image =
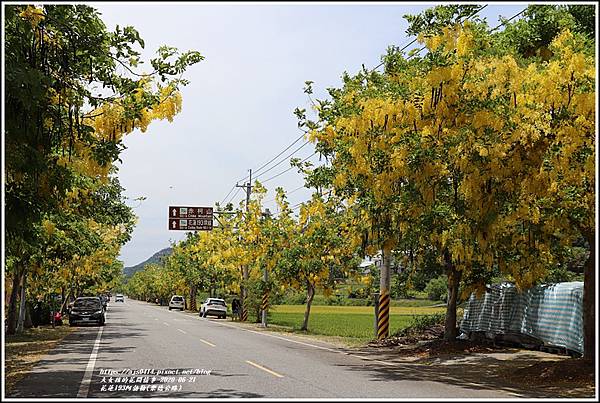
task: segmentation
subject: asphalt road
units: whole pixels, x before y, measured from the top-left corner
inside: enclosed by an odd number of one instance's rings
[[[192,313],[173,311],[154,305],[126,299],[125,303],[110,303],[105,327],[91,326],[80,327],[37,364],[33,372],[17,384],[15,393],[6,397],[101,398],[150,397],[159,398],[386,398],[399,399],[422,398],[514,398],[506,392],[482,387],[422,379],[414,373],[408,376],[383,362],[354,355],[328,344],[266,332],[259,332],[239,327],[226,320],[200,318]]]

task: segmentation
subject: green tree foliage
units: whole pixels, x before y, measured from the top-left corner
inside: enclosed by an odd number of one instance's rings
[[[427,285],[424,290],[427,294],[429,299],[436,301],[440,300],[445,302],[447,301],[448,293],[447,294],[448,289],[447,278],[444,276],[439,276],[429,281]]]
[[[45,276],[58,271],[73,273],[66,265],[91,275],[88,280],[93,282],[107,276],[97,274],[115,267],[119,248],[128,238],[133,225],[131,212],[122,199],[120,185],[107,185],[115,172],[113,166],[123,148],[122,136],[138,129],[144,132],[153,119],[171,119],[181,108],[181,97],[177,89],[189,82],[180,76],[187,68],[204,58],[196,51],[180,53],[173,47],[160,47],[156,57],[150,60],[151,72],[135,71],[141,63],[139,49],[144,47],[144,42],[133,27],[118,28],[109,33],[95,9],[86,5],[8,5],[5,9],[5,171],[6,253],[8,257],[7,272],[12,278],[8,320],[9,334],[15,331],[17,294],[20,286],[26,296],[26,277],[33,274]],[[98,257],[101,250],[105,266],[91,264],[91,256]],[[50,245],[47,257],[43,245]]]
[[[593,52],[588,38],[561,25],[549,45],[549,53],[543,57],[525,58],[514,45],[498,46],[507,36],[489,32],[484,21],[448,25],[461,10],[453,7],[413,19],[413,27],[428,50],[423,56],[407,56],[392,49],[385,58],[385,73],[362,71],[353,76],[344,75],[343,88],[329,90],[332,101],[318,101],[318,121],[305,123],[318,150],[331,161],[330,176],[335,192],[360,209],[371,228],[379,231],[394,249],[415,250],[421,260],[429,248],[434,250],[448,277],[448,303],[445,338],[456,336],[456,305],[459,283],[463,280],[465,293],[481,288],[498,271],[510,274],[520,287],[529,287],[544,277],[557,262],[558,250],[570,245],[578,232],[588,239],[594,224],[593,158],[594,154]]]

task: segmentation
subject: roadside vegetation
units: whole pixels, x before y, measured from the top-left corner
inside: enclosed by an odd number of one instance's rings
[[[491,27],[476,15],[484,6],[444,4],[404,18],[410,23],[407,31],[421,47],[407,53],[393,46],[382,57],[382,68],[343,74],[340,88],[328,88],[328,99],[313,99],[313,81],[307,81],[304,90],[313,108],[295,110],[299,125],[326,163],[316,166],[294,159],[291,163],[305,176],[305,187],[313,190],[312,198],[299,206],[298,215],[289,206],[285,190],[277,187],[277,215],[263,209],[266,188],[255,180],[249,204],[219,206],[221,225],[211,232],[189,234],[186,240],[173,245],[173,253],[161,264],[137,273],[127,282],[128,293],[138,299],[165,298],[174,293],[189,295],[190,309],[197,310],[196,294],[205,290],[212,296],[239,296],[252,320],[259,321],[261,297],[268,292],[273,319],[304,330],[325,329],[327,319],[340,322],[342,317],[317,317],[317,302],[332,301],[331,295],[342,294],[339,305],[358,297],[367,305],[379,289],[388,289],[387,279],[379,278],[380,267],[360,267],[363,256],[377,256],[393,274],[389,287],[392,299],[406,299],[416,292],[446,303],[443,339],[454,340],[457,335],[458,307],[472,292],[482,295],[487,284],[506,279],[525,289],[544,282],[584,279],[585,359],[594,358],[595,173],[595,54],[593,5],[530,5],[517,20],[503,20],[499,27]],[[305,312],[287,312],[277,304],[293,293],[302,300]]]
[[[132,26],[108,32],[98,13],[87,5],[8,5],[5,10],[5,128],[5,254],[7,335],[26,334],[35,303],[63,311],[70,298],[120,289],[135,299],[166,302],[174,294],[186,295],[189,309],[197,311],[199,295],[241,299],[251,321],[259,321],[263,296],[268,294],[271,321],[302,331],[366,339],[373,330],[372,300],[386,280],[379,276],[380,266],[361,266],[364,256],[380,258],[384,267],[391,270],[392,333],[411,326],[411,315],[440,311],[420,304],[444,305],[444,340],[456,339],[460,303],[473,293],[482,294],[487,284],[506,279],[525,289],[544,282],[584,280],[584,359],[595,359],[595,164],[596,56],[594,7],[590,5],[533,5],[529,6],[518,20],[504,20],[500,29],[475,16],[484,5],[442,5],[405,18],[420,50],[407,52],[392,45],[382,57],[382,68],[343,74],[340,87],[327,89],[328,99],[313,99],[313,81],[306,81],[304,90],[312,109],[296,108],[297,122],[324,162],[319,167],[295,158],[291,161],[314,194],[294,211],[283,188],[276,188],[277,213],[264,210],[265,186],[255,180],[248,204],[216,206],[221,224],[211,232],[188,233],[186,239],[173,245],[173,254],[126,279],[122,277],[122,263],[117,259],[121,246],[130,239],[136,220],[118,181],[116,168],[126,135],[145,130],[154,120],[171,120],[182,110],[180,88],[189,83],[180,75],[204,58],[196,51],[180,52],[171,46],[160,46],[147,74],[140,68],[143,40]]]
[[[109,32],[95,9],[88,5],[50,5],[6,5],[4,14],[5,32],[5,146],[5,275],[7,334],[23,333],[25,327],[48,322],[48,314],[37,318],[32,311],[65,311],[68,301],[82,295],[97,295],[120,287],[123,264],[118,259],[120,249],[130,238],[136,219],[124,196],[118,179],[116,163],[124,148],[123,137],[134,132],[145,131],[152,121],[164,119],[171,121],[181,109],[180,88],[189,83],[181,76],[187,68],[204,59],[197,51],[179,52],[175,47],[161,46],[144,74],[140,56],[145,43],[133,27],[117,27],[114,32]]]
[[[348,306],[325,306],[315,305],[311,310],[311,324],[309,334],[314,334],[332,336],[339,336],[346,339],[352,344],[363,344],[374,338],[374,307]],[[432,308],[414,307],[392,307],[390,311],[390,332],[393,334],[409,327],[414,323],[416,317],[436,315],[445,313],[445,307]],[[304,305],[279,305],[274,307],[270,313],[269,322],[275,325],[285,326],[301,333],[301,324],[303,320],[304,310]]]

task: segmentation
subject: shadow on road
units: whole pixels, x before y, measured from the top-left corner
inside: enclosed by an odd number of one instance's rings
[[[45,372],[39,372],[40,368],[36,366],[37,372],[33,372],[17,383],[12,391],[6,393],[6,397],[13,398],[19,397],[28,398],[76,398],[81,381],[84,375],[84,371],[74,370],[61,371],[53,370],[50,380]]]
[[[75,397],[77,393],[85,372],[99,329],[99,325],[87,324],[78,327],[78,329],[64,338],[62,342],[50,351],[42,359],[38,361],[29,373],[15,385],[13,390],[7,393],[7,397]],[[121,354],[134,350],[135,345],[115,347],[110,339],[115,339],[144,337],[145,333],[144,329],[128,327],[126,331],[117,326],[112,326],[107,322],[103,329],[100,346],[103,356],[111,357],[111,363],[118,362]]]
[[[450,355],[441,357],[417,359],[411,362],[398,362],[398,355],[391,352],[377,354],[376,359],[387,362],[394,362],[396,366],[388,366],[375,362],[364,361],[366,365],[337,365],[355,371],[369,372],[371,381],[380,381],[385,382],[402,380],[407,381],[422,381],[439,382],[473,390],[485,390],[502,391],[526,398],[593,397],[594,391],[584,387],[567,389],[563,386],[555,385],[545,385],[519,384],[508,380],[506,376],[509,372],[540,362],[540,357],[533,354],[524,353],[519,355],[516,360],[498,353],[494,357],[487,355]]]

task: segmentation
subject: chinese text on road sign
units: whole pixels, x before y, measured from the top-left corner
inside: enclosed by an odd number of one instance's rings
[[[171,206],[169,208],[169,230],[178,230],[193,231],[212,230],[213,228],[213,207],[193,207]]]

